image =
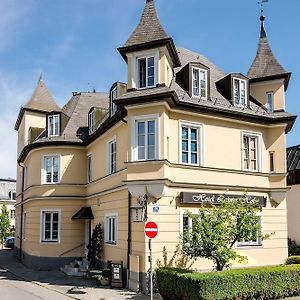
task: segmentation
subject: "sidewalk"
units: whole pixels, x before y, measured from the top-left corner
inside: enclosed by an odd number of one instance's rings
[[[0,249],[0,268],[6,269],[15,276],[24,281],[32,282],[42,287],[47,288],[69,297],[70,299],[91,300],[121,300],[125,299],[142,300],[147,300],[151,297],[125,290],[104,288],[100,286],[99,282],[95,280],[88,280],[83,278],[71,277],[64,274],[59,271],[34,271],[23,266],[13,255],[13,251],[10,250]],[[154,300],[160,300],[161,299],[159,295],[155,295]]]

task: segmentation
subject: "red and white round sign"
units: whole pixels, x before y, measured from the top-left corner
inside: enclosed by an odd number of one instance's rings
[[[156,223],[152,222],[147,222],[145,226],[145,233],[148,238],[152,239],[156,237],[158,233],[158,227]]]

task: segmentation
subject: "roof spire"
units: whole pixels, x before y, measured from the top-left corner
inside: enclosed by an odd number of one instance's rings
[[[43,81],[43,72],[41,72],[38,80],[38,83],[42,81]]]
[[[285,78],[285,85],[287,89],[287,87],[290,75],[281,65],[276,58],[273,53],[267,38],[265,27],[265,19],[263,7],[263,3],[268,2],[267,0],[261,0],[259,2],[262,6],[260,19],[261,25],[260,37],[257,51],[256,56],[249,70],[247,75],[250,80],[254,81],[261,80],[265,80],[273,78]]]
[[[117,48],[125,60],[127,60],[126,53],[131,52],[138,50],[142,50],[152,48],[159,45],[167,45],[171,53],[174,62],[174,66],[180,66],[179,58],[172,38],[168,36],[160,22],[156,11],[155,4],[155,0],[146,0],[145,6],[139,23],[136,28],[125,43],[123,47]]]

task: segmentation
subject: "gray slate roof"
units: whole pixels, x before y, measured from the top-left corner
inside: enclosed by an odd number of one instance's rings
[[[295,185],[300,184],[300,145],[296,145],[298,146],[294,146],[287,149],[287,163],[288,177],[287,179],[288,185]]]
[[[124,47],[128,47],[132,46],[160,40],[168,38],[168,36],[162,26],[158,18],[155,6],[154,0],[147,0],[142,16],[138,25],[134,31],[124,45]]]
[[[247,116],[247,115],[258,116],[269,118],[287,117],[292,115],[286,112],[268,113],[265,108],[250,99],[250,103],[249,107],[239,107],[235,106],[218,91],[215,83],[226,76],[226,74],[208,59],[202,55],[183,48],[178,48],[177,50],[182,66],[175,69],[175,75],[169,87],[158,87],[149,89],[129,91],[117,99],[121,101],[129,98],[133,98],[160,94],[166,92],[176,92],[180,102],[195,104],[208,109],[231,112],[241,114]],[[200,99],[191,97],[180,85],[180,83],[176,81],[176,75],[187,63],[195,63],[198,62],[210,68],[210,77],[211,82],[210,87],[210,99],[206,100],[200,100]]]
[[[274,55],[269,44],[265,30],[263,21],[265,17],[262,17],[261,33],[258,45],[256,56],[249,70],[247,75],[250,79],[254,79],[268,77],[278,75],[287,74],[288,72],[283,68]]]
[[[23,106],[23,108],[37,110],[46,112],[57,111],[61,111],[61,108],[58,106],[53,97],[49,91],[44,81],[43,80],[39,80],[36,88],[32,96],[28,102]]]
[[[76,142],[81,143],[88,135],[88,113],[92,107],[96,107],[101,109],[106,112],[108,112],[109,102],[109,95],[106,93],[77,93],[79,94],[74,94],[67,104],[62,108],[62,113],[68,120],[65,128],[59,137],[46,137],[45,130],[35,142],[61,141]]]

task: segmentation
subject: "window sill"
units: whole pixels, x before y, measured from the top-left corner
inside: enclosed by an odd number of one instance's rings
[[[116,247],[117,245],[117,243],[107,242],[105,242],[105,245],[108,246]]]
[[[46,182],[42,183],[42,185],[56,185],[60,184],[60,182],[50,183],[44,183]]]
[[[236,248],[237,249],[241,249],[256,248],[263,248],[263,245],[261,244],[255,244],[251,245],[247,244],[243,245],[245,244],[239,244],[241,245],[236,245],[235,249]]]
[[[60,241],[45,241],[44,240],[40,241],[41,244],[54,245],[52,244],[56,245],[54,244],[60,244]]]

